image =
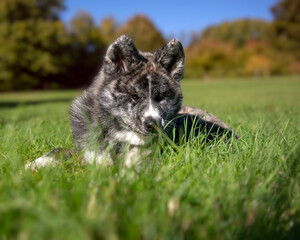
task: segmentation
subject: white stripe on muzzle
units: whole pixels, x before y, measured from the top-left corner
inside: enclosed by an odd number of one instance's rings
[[[149,81],[149,104],[148,108],[144,114],[144,115],[145,118],[149,117],[153,117],[151,118],[158,120],[160,119],[160,115],[158,109],[157,110],[154,106],[153,108],[151,96],[151,77],[152,76],[148,75],[147,78]]]

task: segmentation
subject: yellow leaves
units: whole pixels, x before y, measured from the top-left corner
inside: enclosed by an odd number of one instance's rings
[[[33,61],[31,66],[31,70],[35,72],[40,71],[41,74],[45,76],[47,76],[47,74],[51,73],[53,74],[58,73],[59,69],[58,67],[53,64],[51,64],[52,58],[51,60],[51,56],[49,53],[35,52],[35,59],[39,59],[37,61]]]
[[[102,20],[99,29],[99,33],[100,31],[101,36],[104,40],[104,41],[107,45],[109,44],[115,39],[116,35],[116,31],[117,29],[116,24],[114,18],[110,17],[109,17]]]
[[[255,76],[268,75],[269,75],[270,71],[270,64],[271,64],[270,60],[266,57],[262,55],[251,55],[246,63],[246,71],[247,71]]]
[[[70,22],[70,29],[71,33],[76,39],[79,43],[83,44],[87,44],[89,41],[92,35],[96,34],[94,32],[95,29],[94,25],[93,20],[90,14],[82,11],[78,13],[77,14]]]
[[[117,35],[127,34],[127,35],[131,36],[135,44],[139,50],[144,51],[148,51],[153,52],[158,49],[162,47],[165,43],[165,41],[162,35],[148,18],[142,15],[137,15],[132,18],[124,25],[117,31]]]

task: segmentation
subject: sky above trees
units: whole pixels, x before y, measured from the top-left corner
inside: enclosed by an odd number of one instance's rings
[[[180,35],[186,34],[194,31],[199,32],[211,25],[218,24],[224,21],[228,21],[247,18],[257,18],[270,21],[273,19],[270,9],[277,1],[273,0],[192,0],[175,0],[171,1],[157,0],[146,1],[136,0],[127,0],[129,1],[117,0],[112,1],[86,0],[82,1],[76,0],[65,0],[66,9],[61,14],[61,18],[65,21],[69,20],[79,11],[88,11],[92,16],[97,24],[105,17],[114,17],[118,23],[125,23],[131,16],[138,14],[143,14],[150,18],[155,25],[166,37],[173,36],[180,38]]]

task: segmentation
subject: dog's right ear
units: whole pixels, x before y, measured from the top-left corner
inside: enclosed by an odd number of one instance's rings
[[[138,51],[135,46],[131,38],[125,35],[123,35],[118,38],[109,46],[105,55],[104,60],[103,66],[105,71],[108,73],[113,73],[117,72],[123,74],[125,74],[129,72],[133,69],[134,69],[134,65],[140,62],[141,58]]]
[[[182,45],[178,40],[174,39],[168,43],[160,49],[155,52],[154,55],[154,60],[162,65],[174,80],[179,81],[182,79],[184,71],[184,63],[185,59],[184,50]]]

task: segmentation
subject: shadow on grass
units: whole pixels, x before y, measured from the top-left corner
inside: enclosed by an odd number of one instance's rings
[[[1,101],[0,99],[0,108],[12,108],[20,106],[35,105],[43,104],[48,103],[68,102],[70,102],[75,98],[59,98],[55,99],[47,99],[29,100],[24,100],[6,101]]]

